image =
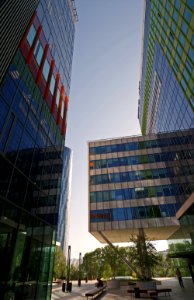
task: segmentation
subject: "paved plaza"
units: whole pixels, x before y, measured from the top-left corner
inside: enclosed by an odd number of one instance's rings
[[[163,300],[167,299],[176,300],[194,300],[194,285],[192,282],[191,278],[183,278],[185,288],[181,289],[178,282],[176,278],[160,278],[161,284],[158,288],[163,288],[167,287],[172,289],[172,292],[170,298],[167,296],[166,298],[164,294],[162,294],[154,299]],[[81,287],[78,287],[77,281],[72,281],[72,293],[66,293],[62,292],[62,288],[58,285],[53,285],[52,300],[59,300],[57,299],[65,300],[72,299],[81,300],[86,299],[85,293],[94,287],[95,281],[89,281],[88,283],[82,282]],[[128,286],[121,286],[121,289],[108,290],[96,299],[111,300],[134,299],[136,299],[127,293]],[[153,299],[148,297],[141,297],[141,299]]]

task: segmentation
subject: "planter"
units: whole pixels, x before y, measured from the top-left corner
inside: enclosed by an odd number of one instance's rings
[[[151,280],[149,281],[138,281],[136,284],[136,286],[140,289],[156,289],[156,281]]]
[[[120,281],[115,279],[110,279],[112,280],[108,280],[107,283],[107,287],[110,289],[119,289],[120,287]]]

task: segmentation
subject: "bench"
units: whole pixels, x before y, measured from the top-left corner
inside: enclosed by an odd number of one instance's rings
[[[89,299],[93,299],[99,296],[106,288],[106,286],[102,286],[104,287],[98,287],[93,289],[86,293],[85,292],[85,297],[87,297],[87,300]]]
[[[140,294],[143,293],[148,295],[149,297],[156,296],[160,293],[165,293],[165,297],[166,296],[168,295],[170,298],[170,292],[172,292],[172,289],[168,288],[158,289],[139,289],[136,288],[128,290],[128,293],[132,294],[132,296],[140,297]]]
[[[170,292],[172,292],[172,289],[170,288],[162,288],[164,289],[160,288],[162,289],[156,289],[157,293],[165,293],[165,297],[168,293],[169,298],[170,296]]]

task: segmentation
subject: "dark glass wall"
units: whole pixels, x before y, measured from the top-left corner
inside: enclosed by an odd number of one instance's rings
[[[36,10],[20,38],[21,42],[4,76],[0,89],[0,267],[0,299],[50,299],[51,295],[53,261],[58,220],[58,213],[60,200],[64,158],[64,148],[68,97],[70,85],[71,69],[73,51],[74,29],[74,20],[68,1],[51,1],[41,0]]]
[[[57,239],[66,257],[67,257],[68,246],[69,230],[69,212],[70,206],[71,188],[71,184],[72,164],[72,150],[66,147],[64,149],[64,166],[62,175],[61,186],[60,204],[58,218]]]

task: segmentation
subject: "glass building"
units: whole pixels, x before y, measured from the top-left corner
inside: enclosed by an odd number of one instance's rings
[[[59,216],[59,209],[61,197],[61,188],[64,171],[64,148],[67,120],[68,100],[70,85],[76,15],[74,0],[60,0],[52,1],[48,0],[32,1],[24,0],[10,5],[10,1],[4,1],[2,8],[2,15],[6,22],[8,16],[14,15],[15,19],[11,18],[5,27],[6,33],[1,36],[6,41],[1,52],[3,59],[8,61],[3,64],[1,76],[0,97],[0,267],[0,291],[1,299],[50,299],[52,278],[53,260]],[[9,42],[7,46],[6,35]]]
[[[64,151],[64,161],[62,177],[61,185],[61,189],[60,202],[58,219],[57,238],[57,242],[59,242],[65,256],[66,257],[67,257],[68,251],[69,229],[69,211],[70,207],[71,191],[72,168],[72,150],[65,146]]]
[[[89,165],[88,169],[89,175],[89,230],[99,241],[104,242],[104,240],[100,233],[101,231],[111,243],[127,242],[132,234],[137,234],[142,227],[146,235],[152,240],[162,240],[170,238],[175,232],[178,239],[180,224],[176,217],[176,213],[194,190],[194,137],[193,130],[187,130],[168,133],[146,135],[105,140],[93,141],[89,142]]]
[[[143,134],[187,129],[194,128],[194,78],[193,74],[194,70],[194,26],[194,0],[145,0],[144,28],[142,46],[142,61],[139,91],[138,116]]]

